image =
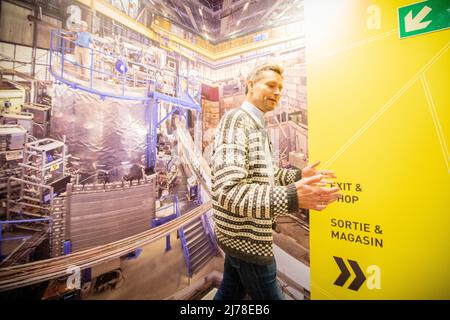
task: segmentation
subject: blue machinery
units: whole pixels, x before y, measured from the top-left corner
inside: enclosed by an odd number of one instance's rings
[[[201,98],[201,86],[198,84],[198,91],[194,92],[195,100],[189,92],[189,88],[192,84],[188,78],[184,78],[185,92],[180,83],[180,78],[176,77],[176,93],[174,97],[157,91],[161,84],[157,82],[155,75],[156,71],[148,66],[129,61],[118,56],[98,49],[88,48],[89,66],[82,66],[68,58],[66,54],[71,48],[67,45],[74,42],[68,39],[62,30],[52,30],[51,34],[50,51],[49,71],[55,79],[55,83],[63,83],[74,89],[79,89],[99,96],[101,100],[112,98],[133,101],[141,101],[147,104],[150,112],[147,159],[147,165],[150,169],[155,167],[157,151],[157,128],[173,114],[178,111],[179,115],[184,117],[187,123],[188,110],[195,111],[200,118],[202,108],[198,102]],[[178,199],[175,195],[174,204],[174,213],[166,217],[152,219],[152,227],[156,227],[180,216]],[[192,276],[189,254],[183,228],[180,228],[179,233],[189,276]],[[144,71],[144,80],[138,80],[129,73],[128,63],[132,63]],[[159,102],[166,102],[172,104],[172,109],[160,120]],[[79,70],[87,71],[88,78],[80,79],[78,75],[73,75],[73,71],[65,69],[66,64],[74,66]],[[105,77],[112,81],[116,87],[112,92],[105,91],[100,84],[104,84]],[[128,94],[126,88],[130,83],[135,87],[142,88],[142,95]],[[209,235],[213,234],[211,228],[205,217],[201,217]],[[112,62],[111,72],[104,70],[105,61]],[[70,243],[64,243],[64,253],[67,254],[71,252]],[[166,251],[171,250],[169,233],[166,237]],[[116,67],[119,63],[122,67],[119,71]],[[94,78],[102,79],[94,84]],[[96,68],[97,64],[103,68]]]
[[[157,91],[162,84],[155,79],[156,69],[149,66],[126,60],[122,57],[97,49],[87,48],[90,62],[89,66],[82,66],[65,56],[70,49],[69,44],[74,42],[67,39],[64,31],[58,30],[51,31],[49,71],[55,79],[56,83],[63,83],[74,89],[79,89],[99,96],[102,100],[106,98],[113,98],[132,101],[141,101],[147,104],[150,112],[147,159],[148,168],[154,168],[156,161],[157,149],[157,128],[171,115],[176,111],[187,119],[187,110],[197,111],[197,118],[201,113],[201,107],[199,103],[201,96],[201,86],[199,85],[194,99],[188,90],[191,85],[188,78],[185,79],[186,87],[186,93],[182,87],[178,76],[176,83],[176,97],[170,96]],[[119,61],[123,64],[131,63],[140,68],[145,76],[143,80],[137,79],[125,71],[114,72],[115,66],[110,73],[102,68],[95,68],[111,61],[114,67]],[[93,81],[94,77],[102,79],[100,83],[106,78],[113,81],[115,87],[113,91],[109,92]],[[173,109],[160,120],[159,115],[159,102],[166,102],[173,105]],[[88,78],[80,79],[78,74],[73,75],[73,71],[65,71],[66,64],[71,65],[88,73]],[[132,84],[136,87],[143,89],[142,95],[129,95],[126,89],[127,84]]]
[[[201,108],[199,103],[201,95],[201,89],[199,85],[195,100],[188,90],[190,86],[189,79],[184,79],[186,92],[181,87],[179,77],[176,82],[176,96],[170,96],[157,91],[159,84],[152,75],[155,71],[146,66],[140,65],[147,72],[144,80],[138,80],[134,78],[123,68],[124,72],[109,72],[97,67],[94,58],[98,58],[115,62],[120,61],[126,65],[127,61],[121,57],[88,47],[90,62],[89,66],[80,66],[65,55],[69,50],[68,43],[72,42],[64,37],[63,31],[54,29],[51,33],[49,71],[55,79],[55,83],[63,83],[72,88],[82,90],[99,96],[102,100],[106,98],[112,98],[133,101],[141,101],[147,104],[150,112],[147,159],[148,168],[154,168],[156,162],[157,148],[157,128],[176,111],[187,120],[187,110],[196,111],[198,118],[201,114]],[[11,225],[24,223],[48,221],[52,223],[51,217],[41,219],[17,220],[0,221],[0,263],[3,259],[1,246],[4,241],[17,240],[27,240],[31,236],[19,237],[3,237],[2,232],[3,225]],[[109,92],[98,86],[94,82],[94,76],[103,80],[107,77],[115,82],[114,92]],[[64,70],[67,64],[89,72],[87,78],[81,79],[71,71]],[[130,83],[137,84],[143,90],[141,95],[127,95],[126,85]],[[172,104],[172,110],[161,119],[159,113],[159,102],[166,102]],[[180,235],[189,271],[189,258],[184,234],[181,229]],[[71,242],[67,240],[64,244],[64,255],[71,252]],[[174,217],[170,216],[168,221],[179,216],[178,200],[176,199]],[[166,250],[170,250],[170,238],[167,234]],[[160,220],[158,224],[165,222]]]

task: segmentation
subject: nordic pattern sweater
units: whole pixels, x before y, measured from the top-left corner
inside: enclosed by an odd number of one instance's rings
[[[248,262],[263,265],[270,264],[274,259],[272,246],[273,242],[272,225],[277,215],[296,212],[298,208],[298,199],[295,187],[293,183],[301,178],[300,170],[275,168],[275,186],[270,186],[267,168],[267,163],[273,159],[265,155],[264,132],[254,119],[245,111],[239,108],[225,114],[219,124],[213,147],[211,160],[212,176],[212,199],[216,238],[219,246],[223,249],[225,253]]]

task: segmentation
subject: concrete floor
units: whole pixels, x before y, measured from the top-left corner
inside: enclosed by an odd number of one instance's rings
[[[124,279],[120,287],[116,289],[110,289],[100,293],[92,293],[85,297],[86,300],[112,300],[116,299],[123,300],[154,300],[169,299],[178,292],[201,280],[207,275],[215,270],[223,273],[223,258],[217,256],[211,260],[196,274],[190,279],[187,275],[187,270],[181,246],[181,241],[176,238],[176,233],[171,233],[171,250],[165,253],[166,241],[165,237],[144,247],[139,257],[131,260],[121,260],[121,266],[123,273]]]
[[[171,250],[166,252],[166,238],[162,238],[142,248],[142,252],[138,258],[129,260],[120,260],[124,278],[119,288],[106,290],[100,293],[92,293],[83,298],[89,300],[149,300],[176,299],[186,295],[181,292],[188,292],[190,287],[198,287],[198,283],[205,283],[204,279],[213,272],[223,273],[223,258],[219,256],[212,259],[197,273],[191,279],[187,275],[187,270],[181,245],[181,241],[177,238],[176,231],[170,237]],[[286,234],[274,234],[274,240],[279,245],[289,254],[306,265],[309,265],[309,254],[308,233],[293,223],[282,223],[277,226]]]

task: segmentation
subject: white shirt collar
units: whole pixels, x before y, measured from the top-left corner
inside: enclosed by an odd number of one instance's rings
[[[262,111],[251,103],[245,100],[241,106],[241,110],[242,109],[248,113],[250,114],[250,115],[261,127],[266,128],[266,124],[264,114]]]

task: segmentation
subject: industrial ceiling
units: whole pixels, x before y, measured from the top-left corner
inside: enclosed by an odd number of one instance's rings
[[[213,43],[217,43],[250,33],[279,26],[296,21],[303,20],[303,0],[187,0],[183,1],[179,0],[145,0],[146,4],[151,7],[153,12],[190,31],[202,36]]]

